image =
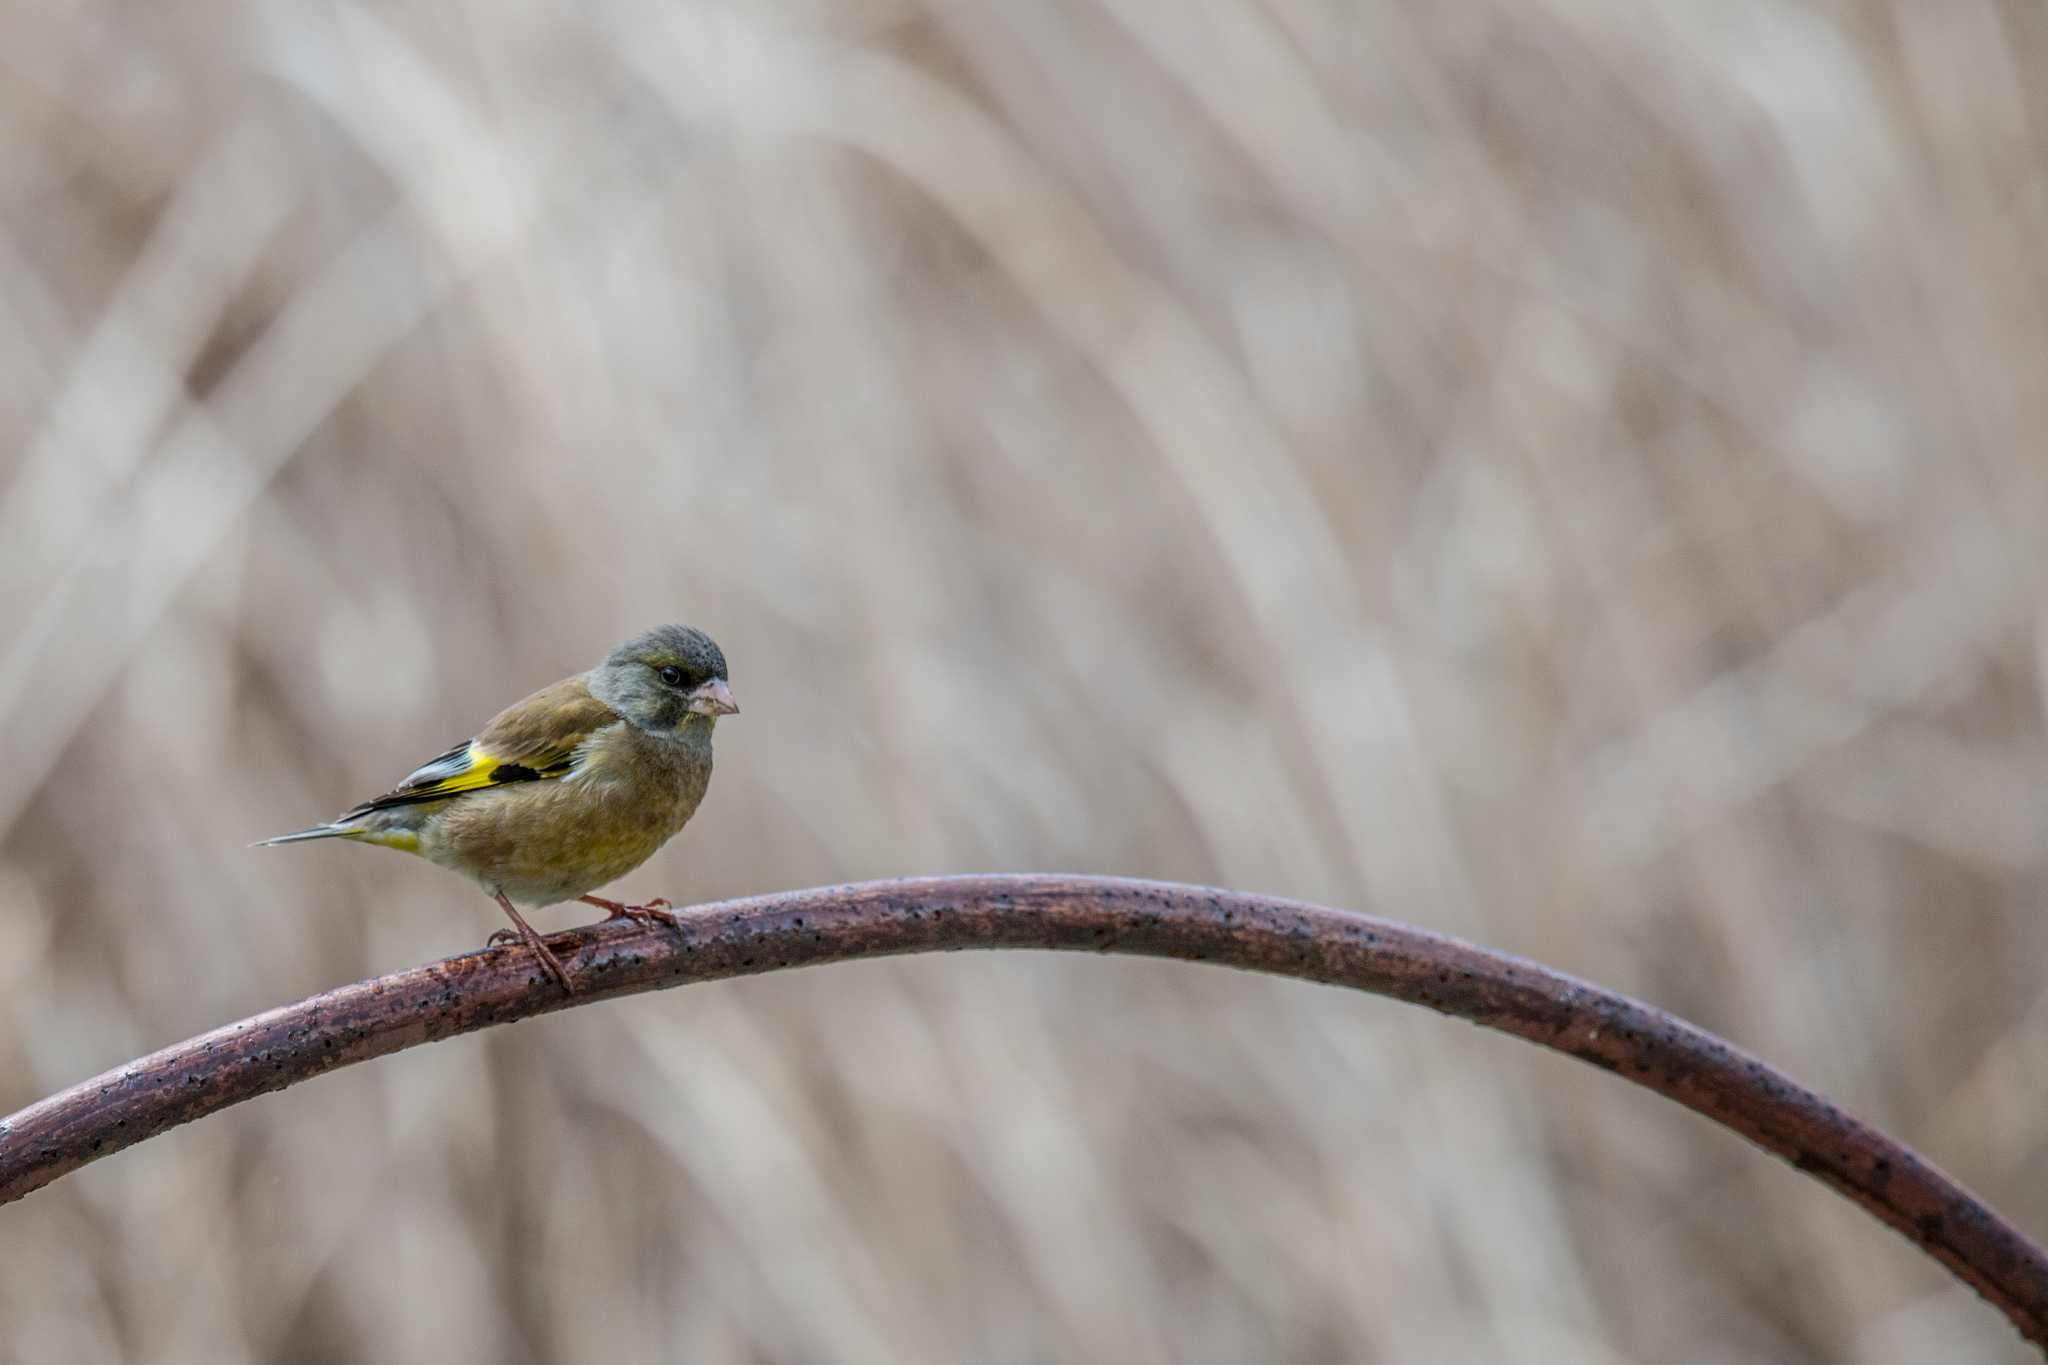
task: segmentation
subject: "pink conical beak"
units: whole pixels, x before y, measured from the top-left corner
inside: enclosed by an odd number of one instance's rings
[[[694,689],[689,695],[689,710],[694,713],[714,717],[721,715],[737,714],[739,709],[724,678],[713,678]]]

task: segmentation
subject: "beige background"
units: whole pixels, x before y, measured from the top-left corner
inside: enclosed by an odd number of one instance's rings
[[[374,849],[244,849],[380,789],[512,699],[665,618],[702,624],[725,645],[745,714],[721,727],[711,798],[693,825],[622,890],[687,900],[892,873],[1055,868],[1210,881],[1371,909],[1517,950],[1662,1003],[1762,1053],[1918,1146],[2038,1233],[2048,1233],[2041,560],[2048,354],[2048,20],[2035,4],[1006,0],[1002,3],[10,4],[0,14],[0,1109],[228,1018],[479,943],[500,918],[456,878]],[[1994,1361],[2026,1358],[2004,1322],[1858,1211],[1696,1118],[1590,1070],[1413,1010],[1323,989],[1160,963],[971,956],[842,967],[687,990],[441,1045],[275,1096],[118,1157],[0,1214],[0,1361]]]

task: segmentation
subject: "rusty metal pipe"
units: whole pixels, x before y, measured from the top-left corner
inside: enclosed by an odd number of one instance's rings
[[[218,1029],[115,1069],[0,1120],[0,1203],[18,1199],[80,1166],[176,1126],[339,1067],[501,1023],[663,987],[857,958],[973,947],[1107,952],[1209,962],[1360,989],[1438,1010],[1569,1054],[1668,1097],[1731,1129],[1844,1194],[1913,1241],[2005,1314],[2027,1339],[2048,1349],[2048,1254],[1964,1188],[1908,1149],[1762,1062],[1666,1012],[1523,960],[1395,922],[1299,902],[1179,884],[1093,877],[1029,875],[892,880],[715,902],[682,912],[678,929],[616,921],[549,937],[578,986],[567,996],[523,946],[488,949],[343,987]]]

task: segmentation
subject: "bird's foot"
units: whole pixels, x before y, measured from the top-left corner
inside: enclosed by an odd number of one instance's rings
[[[514,924],[517,938],[524,941],[562,988],[565,994],[574,995],[575,989],[562,962],[547,946],[540,936],[523,918],[501,891],[494,897]],[[490,942],[494,944],[508,931],[501,930],[492,935]]]
[[[670,900],[658,897],[643,904],[633,905],[589,895],[579,898],[584,902],[606,911],[606,922],[623,918],[645,925],[662,925],[672,929],[681,927]]]

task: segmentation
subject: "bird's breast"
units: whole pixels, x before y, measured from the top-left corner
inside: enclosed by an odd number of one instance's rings
[[[706,792],[713,764],[708,736],[687,730],[675,735],[656,735],[621,722],[591,738],[566,785],[585,785],[603,792],[607,800],[637,803],[653,819],[674,818],[676,829],[692,815]]]

